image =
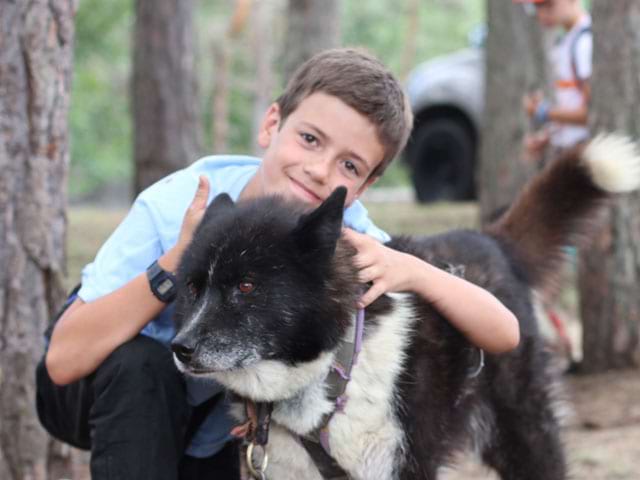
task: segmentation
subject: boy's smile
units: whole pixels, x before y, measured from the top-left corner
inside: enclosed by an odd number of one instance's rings
[[[384,149],[378,138],[375,126],[364,116],[336,97],[318,91],[303,99],[295,110],[282,122],[278,105],[274,104],[269,108],[263,120],[258,137],[259,145],[266,150],[261,165],[242,193],[241,198],[275,194],[316,206],[326,199],[337,186],[344,186],[348,189],[346,205],[350,205],[377,178],[370,175],[384,157]]]

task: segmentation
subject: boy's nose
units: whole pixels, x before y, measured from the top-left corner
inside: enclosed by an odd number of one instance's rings
[[[318,183],[326,183],[330,174],[331,164],[330,159],[326,158],[317,159],[309,160],[305,163],[304,171],[310,176],[312,180]]]

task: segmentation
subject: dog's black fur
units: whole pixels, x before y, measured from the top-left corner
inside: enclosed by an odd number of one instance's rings
[[[521,343],[515,351],[501,355],[487,355],[485,367],[478,376],[471,376],[478,363],[478,351],[429,304],[413,294],[410,301],[418,315],[406,351],[406,360],[396,384],[392,408],[406,436],[403,447],[398,449],[393,478],[436,478],[438,468],[450,461],[453,454],[474,439],[483,460],[505,479],[559,480],[567,477],[557,409],[556,380],[550,370],[550,360],[539,336],[533,306],[532,289],[543,287],[560,268],[562,246],[574,243],[575,235],[589,230],[589,221],[609,195],[597,186],[581,162],[582,150],[576,150],[555,162],[527,187],[509,211],[483,232],[457,231],[427,238],[396,237],[387,245],[456,273],[490,291],[515,314],[521,325]],[[357,283],[357,271],[352,262],[353,249],[340,236],[345,189],[339,189],[317,209],[308,213],[275,197],[234,205],[228,197],[220,196],[212,203],[181,263],[178,274],[181,286],[176,306],[176,318],[179,331],[173,347],[184,370],[191,374],[249,368],[257,361],[270,360],[292,366],[303,364],[336,347],[351,321],[362,286]],[[378,318],[394,309],[395,298],[384,295],[367,308],[365,340],[377,327]],[[210,298],[201,320],[183,326],[203,294]],[[255,399],[276,401],[280,398]]]

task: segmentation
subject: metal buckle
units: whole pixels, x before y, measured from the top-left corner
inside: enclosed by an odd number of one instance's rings
[[[253,451],[256,444],[253,442],[251,442],[248,447],[246,453],[246,459],[248,468],[250,473],[255,479],[260,480],[266,480],[265,472],[267,468],[268,464],[268,455],[266,451],[266,447],[261,445],[256,445],[262,449],[262,461],[260,466],[254,466],[253,461]]]

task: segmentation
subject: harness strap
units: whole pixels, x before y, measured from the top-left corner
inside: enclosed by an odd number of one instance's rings
[[[309,438],[300,438],[300,442],[312,459],[324,479],[328,480],[347,479],[347,474],[329,454],[321,444]]]
[[[347,385],[350,379],[353,367],[357,362],[358,357],[362,347],[362,341],[364,329],[364,309],[358,309],[354,323],[350,328],[353,332],[348,331],[341,341],[329,374],[327,378],[328,397],[337,404],[338,410],[342,410],[346,401],[345,393]]]
[[[249,442],[257,445],[264,446],[268,443],[268,436],[273,406],[273,402],[255,402],[244,398],[245,412],[248,420],[243,424],[234,427],[231,431],[231,435],[236,437],[243,438]]]
[[[364,309],[358,309],[354,324],[350,327],[354,332],[347,332],[341,342],[327,380],[328,397],[335,403],[335,409],[323,417],[319,427],[306,436],[299,438],[302,444],[323,476],[328,479],[347,478],[346,473],[331,456],[328,432],[328,424],[334,414],[343,411],[348,399],[345,393],[347,385],[350,380],[353,368],[356,364],[361,350],[364,331]]]
[[[327,380],[328,397],[335,402],[336,407],[334,411],[324,416],[319,427],[304,438],[299,438],[300,443],[306,450],[325,479],[347,479],[346,473],[330,455],[327,426],[334,413],[342,411],[347,401],[345,393],[353,367],[356,363],[361,350],[364,330],[364,309],[359,309],[356,314],[355,323],[351,326],[353,333],[348,330],[341,342]],[[254,402],[250,400],[244,399],[247,421],[243,424],[234,427],[231,432],[233,436],[245,438],[250,444],[247,456],[247,463],[250,471],[254,478],[260,478],[266,468],[266,460],[257,468],[253,465],[251,454],[254,445],[265,447],[268,441],[268,433],[273,406],[272,402]]]

